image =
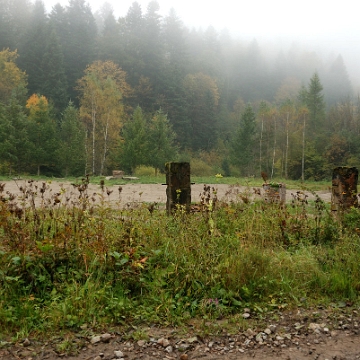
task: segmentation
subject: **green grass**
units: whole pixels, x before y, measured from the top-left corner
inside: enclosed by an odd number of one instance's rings
[[[219,184],[236,185],[254,187],[261,187],[264,182],[262,178],[248,178],[226,177],[217,177],[216,174],[212,176],[191,176],[191,182],[197,184]],[[278,179],[274,179],[270,181],[272,182],[285,183],[287,189],[302,189],[310,191],[328,191],[331,186],[331,182],[321,181],[322,182],[306,181],[304,182],[292,180]],[[166,184],[166,177],[163,173],[157,176],[139,176],[139,179],[135,180],[131,180],[131,183],[148,184]],[[101,180],[104,180],[107,185],[121,185],[129,183],[129,180],[117,179],[106,180],[105,177],[95,177],[90,180],[93,183],[99,184]],[[81,179],[72,179],[75,181],[81,181]]]
[[[143,324],[176,325],[183,324],[192,319],[212,319],[236,317],[247,306],[255,312],[300,306],[300,299],[305,298],[312,303],[342,301],[358,302],[360,286],[360,242],[358,225],[360,218],[360,210],[352,209],[337,220],[329,212],[328,205],[321,202],[295,203],[284,208],[258,200],[254,203],[216,203],[214,207],[206,203],[202,212],[186,214],[181,207],[170,217],[162,210],[149,211],[146,204],[139,209],[108,208],[106,202],[93,204],[87,196],[87,182],[83,181],[84,186],[71,200],[45,190],[43,205],[26,207],[16,198],[1,192],[0,214],[0,340],[10,337],[41,336],[85,328],[96,329],[102,327]],[[27,189],[28,198],[39,196],[30,183]],[[202,184],[208,180],[226,180],[215,178],[198,178]],[[58,196],[60,203],[54,203],[54,196]]]

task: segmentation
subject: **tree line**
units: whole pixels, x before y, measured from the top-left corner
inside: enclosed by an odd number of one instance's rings
[[[287,53],[281,51],[272,56],[255,41],[247,42],[232,37],[226,31],[218,32],[211,27],[205,30],[186,28],[173,9],[166,17],[160,16],[158,2],[150,1],[145,11],[134,1],[125,16],[116,19],[110,6],[106,4],[95,15],[83,0],[70,0],[67,6],[55,5],[48,14],[42,1],[33,4],[25,0],[0,0],[0,80],[0,144],[1,172],[44,173],[54,175],[107,174],[113,169],[122,169],[131,173],[141,164],[162,171],[165,161],[189,160],[205,171],[233,175],[259,175],[263,170],[272,176],[299,179],[321,179],[328,176],[332,167],[340,165],[358,166],[359,103],[354,101],[351,84],[341,55],[326,63],[314,53],[292,46]]]

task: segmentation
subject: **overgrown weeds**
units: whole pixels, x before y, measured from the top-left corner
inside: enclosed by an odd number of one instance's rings
[[[167,216],[166,212],[146,204],[134,209],[121,206],[121,186],[118,203],[110,205],[108,199],[110,190],[101,181],[98,193],[89,193],[88,185],[90,180],[87,176],[81,182],[73,184],[73,190],[70,194],[63,189],[54,194],[49,183],[32,181],[19,185],[20,195],[11,194],[0,183],[0,318],[1,337],[8,335],[19,337],[74,329],[139,323],[176,324],[186,322],[189,318],[217,319],[241,312],[245,306],[254,310],[297,306],[302,298],[325,301],[346,300],[357,301],[360,288],[360,268],[359,209],[352,209],[339,220],[334,218],[320,198],[310,203],[302,192],[296,192],[286,206],[251,198],[249,192],[239,193],[236,201],[228,202],[217,198],[216,189],[205,185],[195,211],[188,214],[180,209],[172,216]],[[234,186],[228,191],[236,191]]]

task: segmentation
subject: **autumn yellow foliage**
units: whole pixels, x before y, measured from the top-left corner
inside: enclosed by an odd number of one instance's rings
[[[78,81],[78,89],[81,95],[80,100],[80,115],[87,130],[87,137],[88,161],[91,166],[90,172],[101,175],[104,171],[109,150],[116,146],[120,137],[120,131],[125,120],[125,113],[123,99],[131,93],[130,87],[126,81],[126,73],[117,65],[111,61],[96,61],[88,66],[85,71],[85,75]]]
[[[41,110],[44,110],[48,109],[48,101],[46,97],[42,95],[41,95],[34,94],[30,96],[26,103],[26,109],[27,107],[30,111],[30,115],[31,114],[35,113]]]
[[[10,98],[12,93],[16,88],[21,87],[26,87],[27,83],[27,77],[26,73],[20,70],[17,66],[15,62],[18,56],[17,51],[10,51],[9,49],[5,49],[0,52],[0,102],[6,102]]]
[[[39,107],[39,105],[41,102],[47,105],[48,103],[48,101],[46,97],[42,95],[40,96],[36,95],[38,94],[34,94],[27,100],[26,107],[29,109],[36,107]]]

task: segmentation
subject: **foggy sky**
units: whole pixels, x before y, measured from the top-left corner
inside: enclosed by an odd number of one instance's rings
[[[277,46],[288,46],[292,41],[309,46],[311,50],[320,52],[326,56],[342,55],[349,72],[350,78],[353,83],[360,84],[360,71],[358,67],[360,60],[360,27],[358,23],[358,13],[355,0],[344,0],[340,2],[331,2],[323,0],[304,0],[300,1],[278,0],[223,0],[219,1],[199,0],[157,0],[160,6],[160,14],[164,16],[168,15],[170,9],[174,8],[178,16],[186,26],[205,29],[210,25],[219,31],[226,28],[234,36],[246,39],[255,38],[259,41],[270,41]],[[134,0],[107,0],[106,2],[112,5],[116,17],[124,17]],[[48,12],[57,2],[64,6],[68,5],[68,0],[44,0]],[[100,9],[106,0],[88,0],[93,13]],[[150,0],[137,0],[145,13]]]

